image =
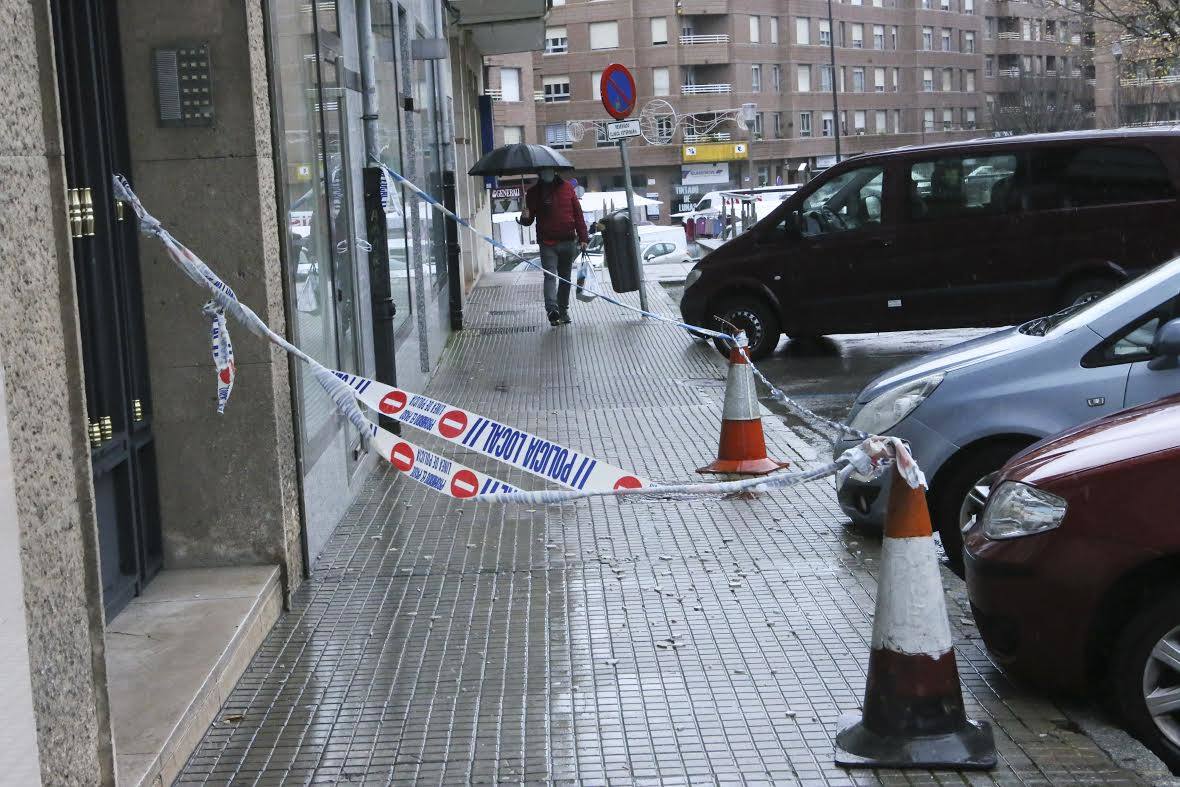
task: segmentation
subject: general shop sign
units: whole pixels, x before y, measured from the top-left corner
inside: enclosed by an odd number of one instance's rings
[[[694,145],[683,145],[682,150],[682,160],[686,162],[717,162],[741,160],[747,157],[747,143],[703,143]]]
[[[502,187],[492,189],[491,195],[492,199],[516,199],[520,198],[521,194],[519,185],[512,187]]]

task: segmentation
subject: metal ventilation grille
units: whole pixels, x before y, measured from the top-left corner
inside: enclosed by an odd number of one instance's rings
[[[156,84],[158,90],[159,112],[159,120],[166,122],[181,122],[182,116],[179,79],[178,60],[176,50],[155,50],[154,55]]]

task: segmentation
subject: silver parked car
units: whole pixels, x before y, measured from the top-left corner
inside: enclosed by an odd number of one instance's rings
[[[1027,323],[938,351],[897,367],[876,378],[859,393],[848,423],[866,432],[895,436],[907,441],[931,485],[928,500],[932,517],[953,567],[961,569],[961,529],[971,522],[986,498],[988,477],[1019,451],[1038,440],[1094,418],[1180,391],[1180,368],[1149,368],[1156,331],[1165,323],[1180,316],[1180,261],[1179,257],[1143,275],[1106,296]],[[855,522],[880,526],[884,518],[887,490],[882,482],[866,483],[851,478],[837,491],[841,507]],[[854,443],[848,439],[836,445],[837,455]]]

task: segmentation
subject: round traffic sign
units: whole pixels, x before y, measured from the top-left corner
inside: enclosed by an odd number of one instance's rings
[[[463,412],[458,410],[450,410],[444,414],[438,423],[438,430],[441,435],[449,439],[453,439],[459,436],[466,430],[468,423],[467,415]]]
[[[637,92],[634,78],[626,67],[618,63],[609,65],[603,72],[600,82],[601,100],[607,112],[617,120],[624,120],[633,112],[636,102]]]
[[[451,481],[450,488],[451,493],[454,497],[462,499],[473,497],[478,490],[478,478],[473,472],[467,469],[462,469],[455,473]]]
[[[413,468],[415,460],[413,450],[407,442],[398,442],[392,447],[390,455],[390,461],[396,469],[402,472],[408,472]]]
[[[394,390],[384,396],[379,405],[380,412],[387,415],[393,415],[398,413],[406,406],[408,399],[405,392],[398,390]]]

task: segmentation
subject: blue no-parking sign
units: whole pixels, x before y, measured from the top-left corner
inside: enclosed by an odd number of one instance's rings
[[[600,83],[601,100],[607,112],[617,120],[623,120],[631,114],[636,104],[637,93],[634,78],[626,67],[620,64],[611,64],[603,72]]]

